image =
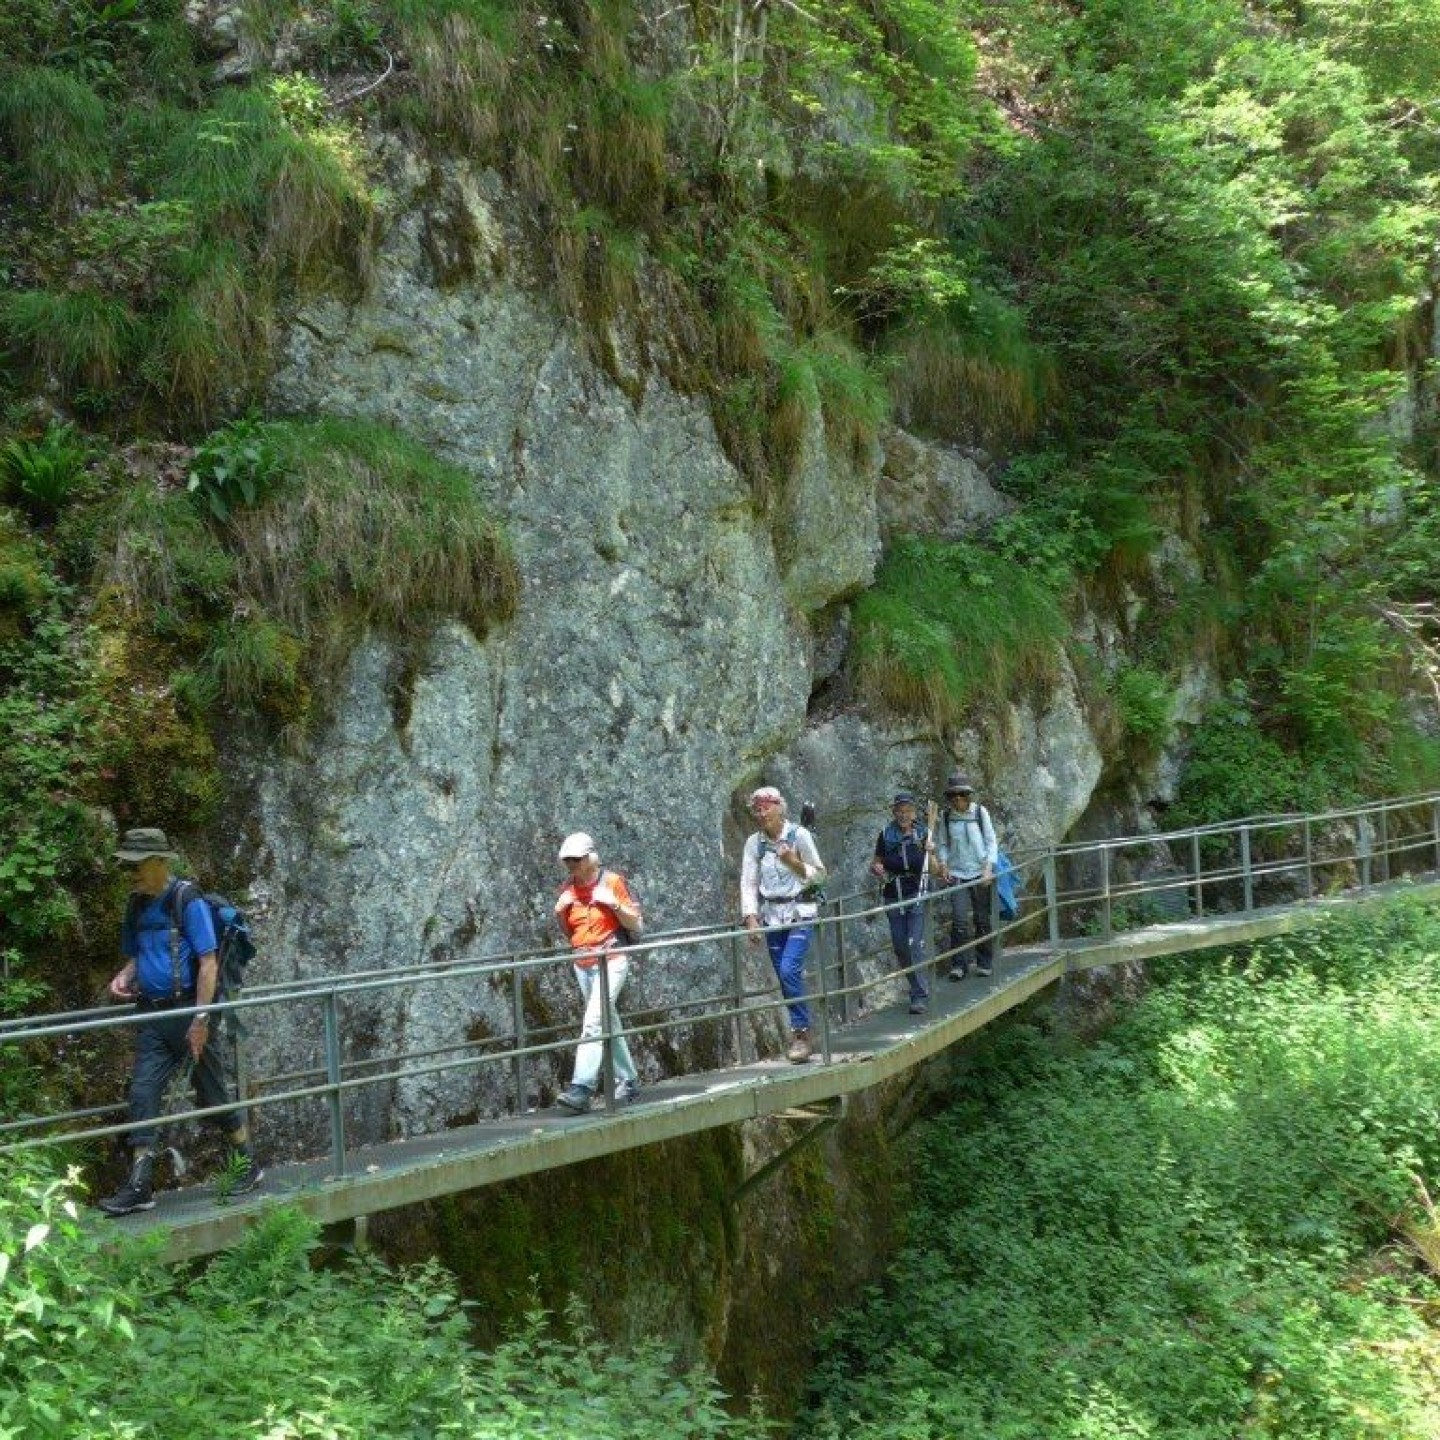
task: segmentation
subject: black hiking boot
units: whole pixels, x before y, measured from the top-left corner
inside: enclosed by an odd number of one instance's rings
[[[117,1191],[98,1202],[100,1210],[108,1216],[118,1217],[154,1207],[153,1188],[153,1176],[154,1156],[147,1152],[134,1158],[129,1178]]]

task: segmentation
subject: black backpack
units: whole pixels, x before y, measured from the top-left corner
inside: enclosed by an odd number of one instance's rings
[[[619,937],[619,949],[638,944],[642,938],[641,930],[631,930],[620,924],[617,913],[617,933]],[[627,881],[627,887],[632,901],[637,908],[643,908],[633,884]],[[603,883],[607,876],[614,876],[614,872],[602,869],[596,881],[597,885]]]

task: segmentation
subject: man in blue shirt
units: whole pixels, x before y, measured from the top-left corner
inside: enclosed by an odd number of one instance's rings
[[[914,794],[904,790],[895,795],[892,804],[892,820],[877,837],[870,873],[885,881],[881,896],[888,905],[903,900],[916,900],[922,893],[925,873],[934,865],[933,844],[927,827],[917,823],[917,811]],[[899,967],[907,972],[911,1014],[924,1014],[928,1008],[929,992],[926,977],[924,928],[926,912],[919,903],[891,908],[887,912],[893,951]]]
[[[121,950],[127,961],[109,984],[114,997],[133,1001],[139,1011],[151,1017],[137,1028],[136,1052],[129,1094],[130,1121],[144,1122],[158,1119],[167,1085],[188,1058],[199,1108],[231,1105],[217,1046],[210,1044],[210,1018],[203,1008],[214,1000],[218,981],[217,941],[210,909],[197,887],[181,893],[169,865],[176,856],[162,830],[142,828],[127,831],[114,858],[133,870],[132,893],[121,927]],[[100,1210],[114,1217],[153,1207],[154,1148],[159,1127],[151,1125],[128,1133],[133,1159],[128,1180],[113,1194],[99,1201]],[[264,1177],[252,1154],[244,1112],[232,1110],[211,1118],[225,1131],[230,1147],[228,1193],[249,1192]],[[175,913],[183,897],[183,913]]]

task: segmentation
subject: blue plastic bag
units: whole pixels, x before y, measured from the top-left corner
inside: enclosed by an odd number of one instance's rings
[[[1019,909],[1019,897],[1018,872],[1007,853],[1003,849],[997,851],[997,860],[995,868],[995,879],[999,915],[1002,920],[1011,921],[1018,917]]]

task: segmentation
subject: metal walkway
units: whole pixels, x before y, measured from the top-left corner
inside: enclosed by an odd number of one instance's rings
[[[250,1105],[311,1103],[329,1108],[331,1153],[306,1163],[272,1165],[259,1192],[221,1204],[210,1185],[158,1193],[155,1210],[105,1224],[134,1233],[165,1227],[169,1261],[206,1255],[228,1246],[268,1207],[291,1202],[331,1224],[743,1121],[785,1113],[836,1114],[848,1096],[910,1070],[1035,995],[1069,972],[1244,943],[1308,927],[1332,913],[1405,893],[1440,901],[1440,796],[1427,795],[1318,816],[1253,818],[1207,829],[1064,846],[1017,859],[1028,889],[1021,919],[1000,927],[994,977],[933,984],[929,1014],[916,1017],[889,1001],[898,988],[887,942],[867,952],[856,945],[888,907],[836,900],[818,923],[812,1002],[819,1022],[820,1053],[805,1066],[748,1055],[743,1021],[776,1010],[774,986],[747,989],[737,932],[710,930],[658,937],[644,948],[707,947],[732,961],[733,990],[697,1003],[708,1020],[735,1031],[737,1062],[720,1069],[677,1076],[646,1085],[640,1104],[578,1117],[534,1106],[467,1126],[366,1147],[345,1144],[346,1097],[365,1087],[415,1073],[481,1068],[515,1077],[517,1097],[532,1093],[524,1069],[536,1056],[574,1049],[573,1031],[554,1038],[524,1024],[519,976],[563,956],[508,956],[470,969],[515,982],[516,1032],[484,1053],[431,1053],[365,1061],[342,1053],[339,997],[361,991],[455,980],[456,970],[372,974],[249,991],[233,1008],[319,1003],[327,1017],[324,1073],[250,1078]],[[105,1122],[114,1106],[26,1118],[0,1124],[0,1151],[120,1133],[129,1127]],[[0,1025],[0,1045],[53,1043],[89,1030],[134,1025],[133,1016],[83,1012]],[[632,1038],[696,1023],[696,1013],[626,1025]],[[1256,904],[1272,892],[1287,896],[1283,904]],[[954,952],[942,952],[935,960],[942,974]],[[1194,863],[1176,866],[1177,851]]]

